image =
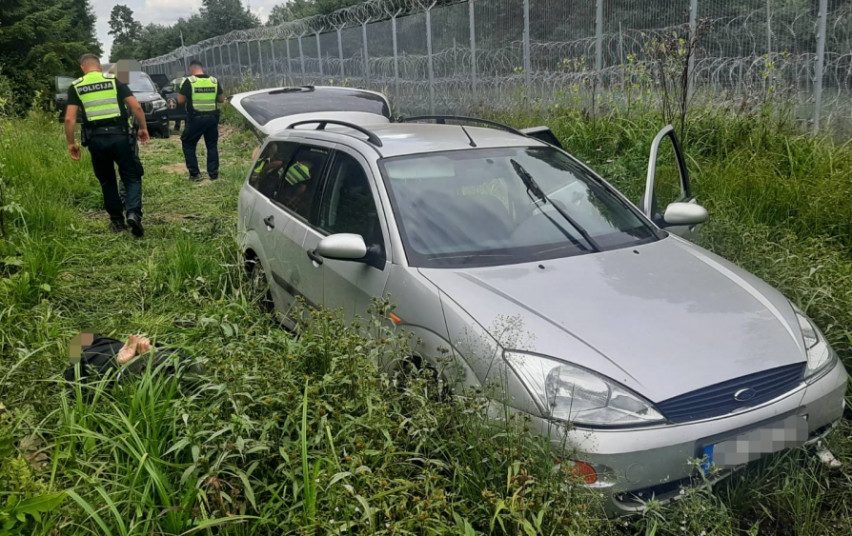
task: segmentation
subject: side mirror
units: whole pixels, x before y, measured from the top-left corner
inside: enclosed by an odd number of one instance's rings
[[[316,249],[316,254],[324,258],[340,260],[362,260],[367,254],[367,248],[362,236],[356,234],[346,233],[340,233],[327,236],[320,241]]]
[[[708,218],[708,212],[704,207],[695,203],[679,202],[673,202],[667,206],[663,216],[664,223],[668,225],[692,226],[704,223]]]

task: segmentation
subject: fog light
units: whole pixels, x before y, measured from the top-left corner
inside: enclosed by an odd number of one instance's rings
[[[594,467],[590,464],[576,459],[573,463],[574,464],[571,470],[572,474],[578,477],[586,484],[593,484],[597,482],[598,476]]]

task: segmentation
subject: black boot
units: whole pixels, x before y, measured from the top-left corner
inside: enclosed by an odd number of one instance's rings
[[[111,218],[110,223],[110,229],[114,232],[122,232],[127,230],[127,226],[123,217],[119,218]]]
[[[140,215],[136,213],[130,213],[127,217],[127,222],[130,227],[132,234],[136,237],[142,237],[144,234],[144,228],[143,228]]]

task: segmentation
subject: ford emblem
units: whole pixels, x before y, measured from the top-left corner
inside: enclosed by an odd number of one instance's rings
[[[737,401],[741,402],[745,402],[750,400],[754,398],[756,394],[755,390],[751,388],[744,388],[735,392],[733,397]]]

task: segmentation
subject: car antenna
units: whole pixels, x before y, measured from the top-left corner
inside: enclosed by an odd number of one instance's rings
[[[469,145],[472,147],[477,147],[476,143],[475,142],[463,125],[460,125],[461,130],[464,132],[470,141]]]

